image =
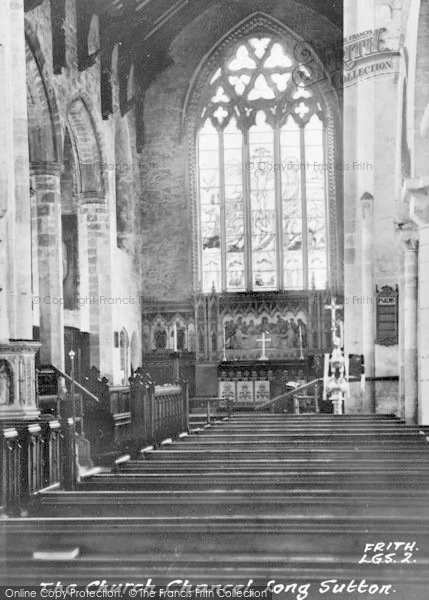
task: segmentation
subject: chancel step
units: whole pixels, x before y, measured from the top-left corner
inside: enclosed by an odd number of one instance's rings
[[[380,492],[354,493],[328,492],[324,494],[316,491],[307,493],[293,492],[285,493],[271,490],[268,497],[266,493],[248,489],[241,492],[237,491],[221,492],[174,492],[170,493],[154,492],[121,492],[109,491],[69,492],[51,492],[42,494],[39,500],[38,514],[46,516],[96,516],[100,517],[117,516],[193,516],[202,515],[206,517],[227,514],[231,516],[261,516],[308,517],[331,518],[352,516],[357,517],[371,517],[400,518],[405,516],[425,519],[429,518],[429,507],[426,494],[420,493],[412,497],[400,491],[388,494]]]
[[[429,462],[417,465],[412,462],[390,460],[386,461],[381,460],[370,463],[365,459],[344,461],[338,462],[334,460],[320,460],[316,463],[310,459],[302,459],[295,461],[280,459],[264,460],[257,456],[254,461],[250,459],[240,465],[240,472],[259,473],[283,473],[328,471],[340,472],[345,470],[361,472],[365,470],[381,473],[410,471],[424,476],[429,474]],[[147,473],[166,472],[195,473],[214,472],[233,473],[237,471],[236,460],[242,457],[238,454],[237,457],[227,457],[223,459],[199,458],[197,464],[193,463],[192,457],[177,461],[166,460],[162,461],[151,460],[143,468],[134,463],[125,466],[120,472],[127,473],[140,472]]]
[[[84,518],[48,517],[6,520],[2,526],[12,551],[23,555],[34,552],[41,545],[46,546],[60,535],[70,544],[85,548],[85,554],[109,553],[156,552],[169,553],[198,552],[201,542],[201,536],[210,540],[212,551],[239,553],[245,548],[254,547],[255,535],[258,542],[258,552],[268,554],[278,554],[288,548],[293,548],[294,552],[319,554],[323,556],[325,552],[350,553],[350,540],[354,542],[356,548],[362,549],[376,538],[385,539],[412,539],[422,551],[421,556],[429,546],[429,518],[414,517],[390,518],[385,517],[351,516],[328,518],[297,516],[273,516],[268,514],[261,516],[243,515],[237,516],[189,516],[185,519],[181,517],[90,517]]]
[[[48,577],[71,579],[78,584],[94,578],[120,581],[141,576],[142,572],[168,580],[177,576],[199,582],[227,583],[250,578],[264,582],[273,578],[305,582],[336,578],[342,581],[355,578],[391,582],[399,599],[427,600],[429,572],[429,446],[418,428],[407,426],[391,416],[375,415],[333,417],[329,415],[300,416],[235,413],[232,417],[161,447],[148,448],[138,459],[125,455],[109,472],[104,470],[84,478],[76,491],[49,490],[34,498],[31,518],[6,520],[1,524],[8,546],[7,583],[31,584]],[[413,555],[413,564],[360,564],[366,544],[381,540],[405,540],[420,548]],[[80,546],[80,555],[73,560],[33,560],[35,548],[54,546],[59,537],[70,546]]]

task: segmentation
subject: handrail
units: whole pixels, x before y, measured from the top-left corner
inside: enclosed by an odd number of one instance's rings
[[[323,378],[317,378],[298,387],[290,391],[277,396],[262,404],[258,404],[257,409],[258,410],[264,409],[269,407],[275,404],[276,402],[289,399],[289,398],[293,398],[296,394],[301,392],[314,385],[317,383],[323,382]]]
[[[271,399],[265,403],[257,405],[257,409],[263,409],[269,407],[275,403],[282,400],[286,400],[314,385],[317,383],[323,383],[324,379],[322,378],[317,378],[290,391]],[[360,377],[353,376],[348,379],[348,383],[358,382],[362,381]],[[385,380],[385,377],[373,377],[369,378],[366,378],[366,380],[379,381]]]
[[[164,384],[165,385],[158,385],[154,386],[155,396],[155,397],[159,397],[171,394],[171,393],[175,393],[180,392],[182,388],[180,386],[176,385],[172,385],[168,384],[168,386]]]
[[[194,397],[190,398],[190,402],[206,402],[219,401],[223,401],[224,399],[217,396],[211,396],[209,397]]]
[[[52,367],[57,374],[58,374],[65,379],[70,382],[74,381],[74,386],[80,390],[83,393],[93,400],[98,403],[100,403],[100,399],[91,392],[75,380],[71,380],[73,379],[68,375],[55,366],[53,364]]]

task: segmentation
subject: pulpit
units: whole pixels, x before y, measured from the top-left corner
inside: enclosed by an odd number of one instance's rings
[[[41,344],[30,341],[15,341],[10,343],[0,344],[0,420],[7,421],[17,421],[33,419],[38,416],[40,412],[36,404],[35,385],[35,355]]]

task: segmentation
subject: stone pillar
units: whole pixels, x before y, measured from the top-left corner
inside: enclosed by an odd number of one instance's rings
[[[398,365],[399,369],[398,402],[396,411],[396,415],[402,420],[405,420],[405,350],[404,335],[405,329],[404,306],[404,291],[405,287],[404,266],[404,253],[402,253],[400,258],[399,271],[399,285],[398,308]]]
[[[9,67],[10,59],[7,54],[8,48],[8,27],[7,16],[8,8],[4,5],[0,5],[0,79],[2,83],[0,87],[0,139],[0,343],[7,343],[9,339],[9,321],[8,300],[10,303],[10,296],[8,292],[7,278],[9,253],[8,248],[8,241],[6,233],[6,223],[8,210],[13,190],[11,174],[13,173],[13,139],[12,128],[10,88],[7,84],[7,67]]]
[[[31,215],[28,138],[24,10],[23,0],[0,2],[0,420],[23,420],[36,418],[39,412],[36,406],[34,356],[40,344],[32,342],[31,238]]]
[[[419,423],[423,425],[429,425],[429,222],[419,226],[419,249],[418,272],[418,348],[419,390],[419,406],[418,415]]]
[[[402,227],[400,234],[403,251],[403,272],[401,293],[402,297],[401,304],[402,337],[401,341],[403,362],[400,375],[404,393],[404,414],[406,422],[411,424],[417,422],[418,410],[417,334],[418,280],[418,234],[416,228],[410,224]]]
[[[403,201],[408,203],[410,219],[417,225],[418,235],[418,267],[417,271],[418,283],[417,295],[418,299],[417,325],[418,383],[418,422],[423,425],[429,425],[429,194],[429,177],[423,177],[419,179],[410,179],[405,181]]]
[[[112,314],[115,301],[112,297],[111,286],[112,271],[111,260],[110,225],[110,216],[108,208],[103,198],[87,198],[82,194],[79,200],[79,236],[87,244],[89,313],[90,347],[90,361],[92,366],[96,366],[102,374],[112,381],[113,367],[113,321]]]
[[[5,215],[6,211],[2,211],[0,206],[0,343],[7,343],[9,339],[8,297],[7,286],[7,256],[6,223]]]
[[[10,309],[10,335],[11,339],[32,340],[32,307],[31,284],[31,211],[29,193],[29,162],[26,76],[26,67],[23,0],[17,0],[6,3],[9,7],[10,62],[9,66],[11,79],[10,84],[13,136],[13,174],[14,197],[15,201],[13,225],[9,222],[10,246],[13,252],[10,257],[11,262],[9,271],[11,278],[9,289],[13,297],[13,305]]]
[[[372,195],[365,192],[361,198],[361,273],[362,279],[361,283],[362,325],[362,337],[363,351],[365,363],[365,371],[366,377],[370,378],[375,376],[375,340],[376,336],[375,327],[375,305],[374,294],[375,290],[374,273],[374,199]],[[376,408],[375,397],[375,381],[367,381],[366,385],[364,403],[364,412],[374,413]]]
[[[36,230],[32,233],[37,237],[38,259],[38,296],[33,300],[39,302],[40,318],[40,339],[41,343],[40,360],[42,364],[51,364],[64,371],[64,325],[62,240],[60,185],[60,165],[56,163],[32,163],[32,181],[36,194]]]
[[[34,301],[36,297],[39,297],[39,275],[38,252],[38,237],[36,233],[37,231],[37,203],[36,192],[32,186],[30,190],[31,214],[32,242],[32,287],[33,309],[33,326],[40,328],[40,304]]]
[[[17,0],[12,2],[0,2],[0,165],[0,213],[6,213],[0,252],[7,261],[7,276],[3,271],[1,279],[8,282],[1,294],[7,294],[6,301],[0,299],[2,315],[7,304],[8,338],[32,340],[31,263],[31,229],[30,222],[28,133],[26,81],[26,69],[23,0]],[[6,338],[6,333],[2,333],[0,338]]]

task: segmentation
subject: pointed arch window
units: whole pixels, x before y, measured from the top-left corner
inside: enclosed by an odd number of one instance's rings
[[[200,285],[203,291],[262,291],[316,288],[326,288],[328,276],[326,187],[324,162],[326,129],[323,105],[314,86],[304,86],[309,74],[304,66],[297,65],[283,42],[269,37],[251,37],[235,45],[225,61],[213,74],[204,92],[197,139],[199,210]]]

